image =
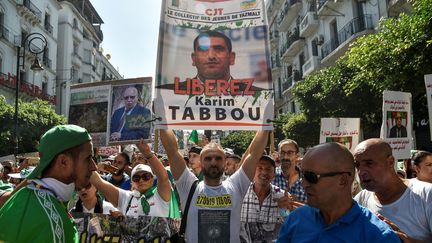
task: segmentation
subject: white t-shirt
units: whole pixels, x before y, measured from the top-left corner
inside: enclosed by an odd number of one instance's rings
[[[140,194],[137,190],[131,191],[127,191],[119,188],[119,195],[118,208],[123,215],[134,217],[145,216],[141,205],[140,198]],[[160,196],[157,190],[156,190],[155,194],[147,200],[150,206],[149,216],[160,217],[169,217],[169,202],[164,201]],[[130,201],[130,206],[127,212],[126,211],[129,205]],[[132,196],[132,201],[131,199]]]
[[[102,205],[103,209],[103,214],[110,214],[110,210],[114,212],[119,210],[116,208],[110,203],[104,200]],[[83,213],[94,213],[94,208],[90,209],[88,209],[83,205],[82,204],[83,208]]]
[[[227,242],[236,243],[240,242],[240,216],[243,199],[251,182],[243,170],[244,169],[240,169],[229,178],[223,181],[220,186],[209,186],[204,184],[204,181],[199,182],[192,198],[188,214],[186,232],[186,239],[188,243],[207,242]],[[177,189],[180,197],[182,208],[184,207],[191,187],[193,183],[197,178],[193,173],[185,169],[180,177],[176,182]]]
[[[409,236],[415,239],[427,242],[432,242],[432,184],[420,181],[416,179],[410,179],[409,182],[408,187],[399,199],[392,203],[385,205],[381,205],[375,198],[374,192],[363,190],[359,193],[358,193],[354,199],[361,205],[368,208],[370,210],[375,213],[379,213],[390,220]]]

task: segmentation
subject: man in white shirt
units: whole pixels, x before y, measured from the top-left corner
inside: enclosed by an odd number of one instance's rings
[[[408,180],[399,178],[394,168],[395,159],[392,154],[392,150],[389,144],[380,139],[374,138],[362,142],[355,148],[354,157],[362,187],[365,188],[354,198],[359,204],[387,218],[385,221],[390,224],[404,242],[432,242],[432,184],[419,181],[415,179]]]
[[[200,157],[204,177],[204,181],[198,183],[190,204],[189,211],[187,218],[186,235],[186,239],[188,243],[202,242],[228,242],[235,243],[240,242],[240,215],[242,203],[244,197],[250,184],[254,177],[256,164],[262,155],[268,140],[269,131],[259,131],[251,143],[244,161],[240,169],[229,178],[222,181],[225,165],[225,155],[223,150],[218,144],[212,143],[205,146],[201,152]],[[185,207],[186,201],[191,187],[194,181],[198,180],[194,174],[187,169],[186,164],[181,154],[178,150],[175,134],[170,130],[161,130],[161,140],[164,147],[171,162],[171,169],[180,197],[182,207]]]

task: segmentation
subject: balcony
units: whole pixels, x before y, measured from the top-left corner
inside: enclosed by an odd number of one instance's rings
[[[319,16],[330,15],[334,15],[335,13],[335,9],[340,1],[336,0],[318,0],[318,4],[317,9],[318,9],[317,13]]]
[[[44,26],[45,30],[51,34],[53,34],[53,26],[48,23],[45,23]]]
[[[271,63],[272,73],[276,73],[275,74],[280,72],[280,70],[281,64],[279,55],[277,53],[273,53],[275,54],[272,54],[271,59]]]
[[[281,31],[287,31],[289,27],[293,21],[298,15],[298,13],[300,10],[302,6],[302,1],[300,0],[285,0],[285,2],[278,15],[276,21],[278,24],[280,32]]]
[[[319,69],[320,68],[321,58],[318,56],[313,56],[309,58],[302,67],[303,73],[303,78],[304,78],[309,74]]]
[[[364,15],[353,19],[345,25],[342,29],[338,31],[336,38],[332,38],[325,43],[323,45],[321,48],[322,64],[327,65],[333,63],[348,50],[349,44],[353,42],[357,37],[371,33],[374,31],[374,27],[372,21],[371,15]]]
[[[304,47],[305,43],[305,40],[299,36],[299,28],[294,28],[293,32],[288,36],[285,45],[281,47],[282,59],[286,62],[290,62],[300,50]]]
[[[286,94],[286,92],[292,88],[297,81],[301,80],[299,71],[295,70],[294,70],[291,76],[288,77],[282,84],[282,93],[285,94]]]
[[[268,4],[267,11],[267,16],[269,21],[273,19],[274,19],[274,15],[278,14],[278,12],[277,12],[281,7],[284,2],[284,0],[269,0],[270,2],[270,4]]]
[[[18,13],[25,19],[34,25],[37,23],[40,23],[42,19],[42,12],[29,0],[22,0],[22,3],[18,3]]]
[[[307,12],[307,13],[303,19],[300,24],[300,37],[304,37],[302,38],[308,37],[318,30],[319,26],[319,21],[317,16],[315,12]]]
[[[277,45],[279,41],[279,30],[277,29],[277,25],[275,22],[271,24],[270,29],[270,34],[269,32],[270,37],[270,41],[271,47],[272,49],[276,48]]]

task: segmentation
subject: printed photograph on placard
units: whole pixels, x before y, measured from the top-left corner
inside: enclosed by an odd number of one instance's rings
[[[408,120],[407,119],[407,112],[399,111],[387,111],[387,138],[403,138],[407,137],[407,128],[406,130]]]
[[[326,143],[330,142],[334,142],[339,143],[346,147],[347,149],[351,150],[352,146],[352,136],[340,136],[338,137],[326,137]]]
[[[152,115],[150,107],[151,101],[151,85],[137,84],[125,84],[121,85],[113,85],[112,88],[111,117],[109,125],[109,144],[123,143],[126,141],[137,141],[143,138],[147,140],[151,138],[151,125]]]

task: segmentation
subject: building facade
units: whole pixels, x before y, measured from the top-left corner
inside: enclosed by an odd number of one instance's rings
[[[319,0],[315,1],[297,0],[267,0],[267,14],[271,47],[271,62],[272,74],[275,92],[275,113],[299,112],[300,108],[293,96],[291,90],[296,83],[302,81],[306,76],[323,68],[333,65],[348,49],[351,43],[361,36],[376,32],[380,18],[396,17],[402,12],[407,12],[411,10],[410,5],[404,0],[378,0],[374,1],[358,0]]]
[[[70,0],[64,1],[58,0],[1,0],[0,6],[0,94],[6,97],[7,102],[13,104],[15,100],[15,91],[17,72],[20,73],[19,97],[23,100],[28,101],[39,98],[49,101],[55,108],[57,113],[66,115],[69,104],[70,85],[77,83],[95,82],[102,80],[121,79],[123,78],[119,73],[109,62],[102,52],[100,45],[103,40],[103,34],[101,30],[102,20],[95,9],[88,0]],[[30,68],[35,58],[29,51],[29,47],[38,50],[44,46],[41,41],[36,40],[29,43],[23,43],[24,39],[33,33],[42,34],[46,39],[46,49],[37,56],[44,68],[40,73],[33,72]],[[25,57],[20,59],[20,66],[18,67],[18,57],[23,55],[23,49],[26,49]],[[21,50],[18,54],[18,45]]]

